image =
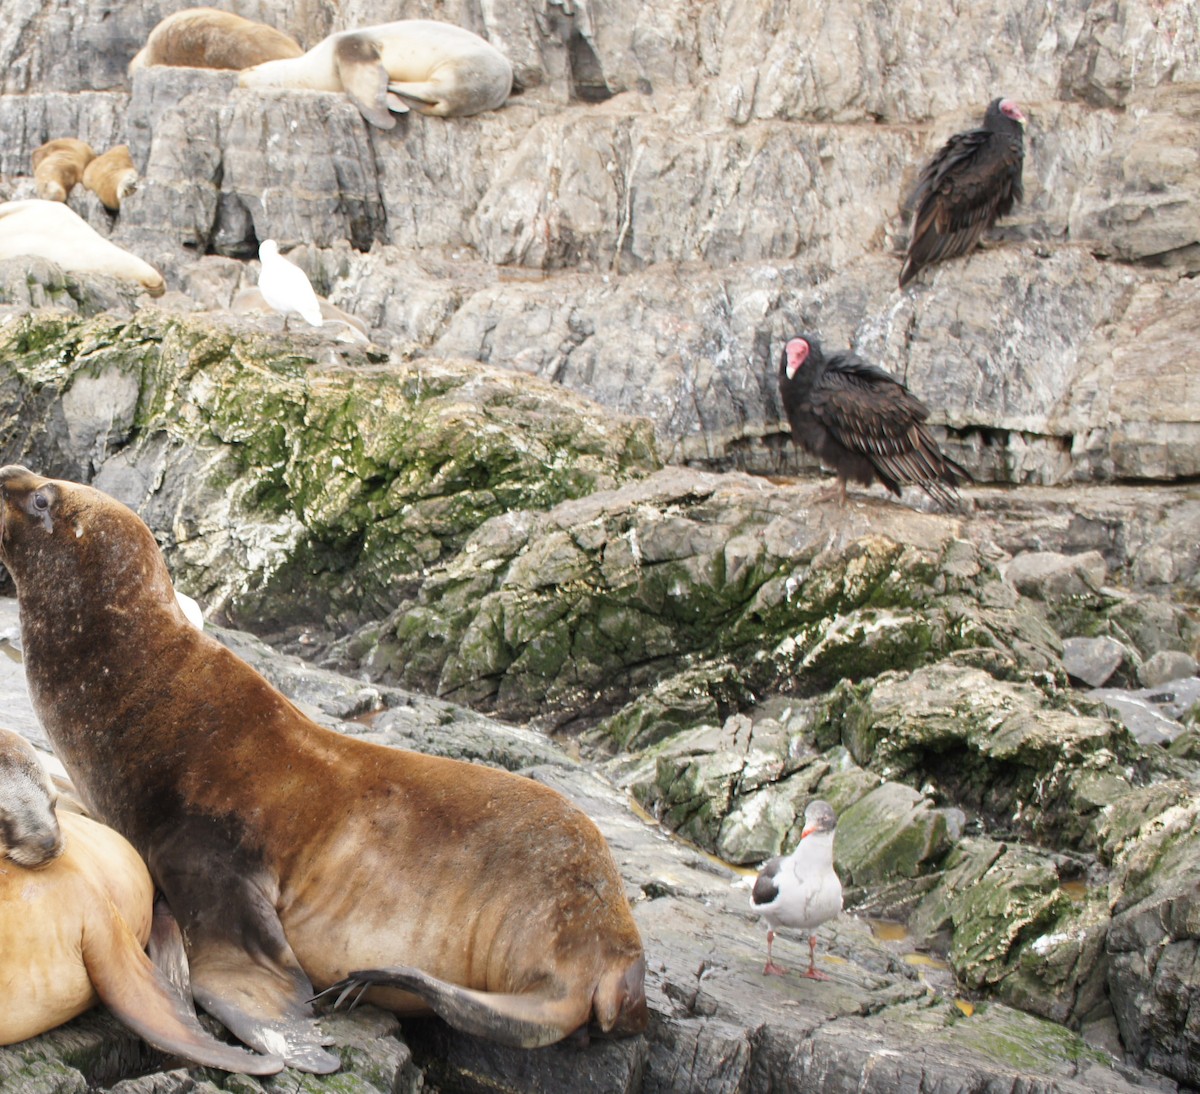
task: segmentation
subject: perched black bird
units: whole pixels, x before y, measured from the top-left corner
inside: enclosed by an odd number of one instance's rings
[[[1023,197],[1022,172],[1024,155],[1023,128],[1026,119],[1016,103],[1010,99],[996,98],[987,109],[982,127],[953,135],[924,168],[908,204],[914,209],[910,241],[899,278],[901,288],[927,265],[968,253],[999,216],[1007,215]]]
[[[883,370],[848,351],[825,356],[816,337],[804,333],[787,340],[781,355],[779,381],[783,404],[789,420],[794,442],[832,467],[840,480],[843,505],[848,478],[867,486],[877,479],[899,497],[902,485],[916,485],[945,508],[957,507],[959,479],[971,480],[967,471],[943,453],[924,425],[929,409],[902,384]]]

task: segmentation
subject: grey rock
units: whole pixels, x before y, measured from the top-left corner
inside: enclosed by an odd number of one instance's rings
[[[1190,926],[1197,914],[1197,806],[1194,800],[1162,814],[1156,823],[1143,829],[1142,838],[1127,849],[1117,864],[1122,867],[1107,947],[1109,954],[1109,987],[1123,1041],[1137,1057],[1186,1085],[1195,1085],[1200,1078],[1195,1057],[1179,1019],[1190,1007],[1195,987],[1187,970],[1197,960],[1197,940]]]
[[[920,792],[898,783],[886,782],[856,802],[839,816],[836,853],[839,870],[844,869],[845,882],[868,890],[877,883],[897,877],[912,878],[927,871],[945,855],[952,843],[946,818]]]
[[[1160,650],[1145,660],[1139,668],[1138,677],[1144,688],[1154,688],[1196,675],[1199,668],[1196,659],[1189,654],[1178,650]]]
[[[1076,636],[1064,639],[1062,653],[1063,667],[1071,677],[1094,688],[1104,685],[1129,657],[1129,650],[1116,640],[1106,637],[1088,638]]]
[[[1005,570],[1005,579],[1024,595],[1047,601],[1070,598],[1094,598],[1099,595],[1106,577],[1106,564],[1099,552],[1092,551],[1079,555],[1065,555],[1055,552],[1027,552],[1018,555],[1009,562]]]
[[[1100,688],[1090,693],[1092,698],[1098,699],[1110,708],[1136,738],[1144,744],[1169,744],[1185,732],[1185,721],[1200,702],[1200,680],[1193,676],[1174,679],[1154,688],[1131,690],[1112,688]]]

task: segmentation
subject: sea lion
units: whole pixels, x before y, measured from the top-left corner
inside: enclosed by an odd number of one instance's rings
[[[85,187],[95,193],[103,205],[111,212],[117,212],[124,198],[137,189],[139,175],[132,161],[128,145],[117,145],[93,159],[84,170],[82,180]]]
[[[253,1054],[213,1039],[189,1012],[184,999],[142,951],[151,934],[154,889],[146,867],[132,846],[114,830],[74,813],[55,813],[53,793],[30,745],[15,733],[0,729],[0,847],[0,997],[0,1046],[15,1043],[57,1027],[103,1000],[116,1017],[154,1047],[204,1065],[253,1074],[274,1074],[283,1068],[282,1059]]]
[[[146,262],[105,239],[65,204],[37,199],[0,203],[0,259],[25,256],[42,257],[71,272],[100,274],[141,283],[153,296],[161,295],[166,287],[162,275]]]
[[[487,41],[460,26],[429,20],[403,20],[332,34],[299,58],[268,62],[245,70],[238,76],[241,87],[274,87],[346,92],[370,124],[388,130],[396,125],[392,112],[405,113],[410,107],[426,114],[444,117],[471,115],[501,106],[509,95],[512,83],[512,66],[506,57]]]
[[[46,142],[33,152],[31,157],[38,197],[47,201],[65,202],[70,192],[81,180],[88,165],[95,157],[95,153],[87,142],[73,138],[58,138]]]
[[[560,794],[532,780],[486,767],[376,745],[318,726],[222,644],[184,621],[159,548],[147,526],[127,507],[91,487],[39,477],[21,466],[0,467],[0,556],[17,588],[27,683],[36,713],[91,811],[126,836],[143,855],[184,931],[196,1001],[253,1047],[279,1050],[293,1066],[322,1073],[337,1065],[321,1048],[308,1000],[314,992],[348,980],[403,984],[409,991],[373,987],[366,998],[402,1014],[431,1008],[457,1028],[511,1045],[534,1047],[559,1040],[593,1020],[605,1032],[634,1033],[647,1026],[642,944],[612,855],[594,823]]]
[[[228,12],[202,7],[179,11],[161,20],[149,34],[146,44],[128,64],[128,74],[132,77],[137,70],[153,65],[238,70],[273,60],[300,57],[304,51],[297,41],[289,35],[270,26]]]
[[[49,775],[40,762],[32,745],[16,733],[6,729],[0,729],[0,856],[19,866],[32,868],[43,865],[60,855],[64,846],[54,807],[56,795]]]

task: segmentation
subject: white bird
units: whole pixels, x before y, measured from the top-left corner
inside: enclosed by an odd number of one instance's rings
[[[785,926],[809,931],[810,965],[805,975],[814,979],[829,979],[815,967],[816,927],[839,914],[842,908],[842,886],[833,866],[833,843],[837,820],[835,812],[827,802],[814,800],[806,808],[800,842],[791,854],[770,859],[761,870],[753,887],[750,906],[767,921],[767,959],[763,974],[782,975],[787,971],[773,962],[772,949],[776,927]]]
[[[186,594],[175,589],[176,599],[187,620],[198,630],[204,630],[204,622],[203,613],[197,601]]]
[[[274,310],[284,316],[284,327],[286,331],[289,315],[298,315],[315,328],[323,324],[320,304],[308,278],[302,269],[280,255],[276,241],[268,239],[260,244],[259,255],[261,263],[258,286],[266,303]]]

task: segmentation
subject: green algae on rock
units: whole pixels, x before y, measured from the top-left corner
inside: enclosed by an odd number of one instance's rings
[[[458,549],[485,519],[515,509],[542,509],[653,469],[658,464],[647,423],[606,415],[587,401],[543,382],[469,362],[391,360],[383,365],[359,351],[346,351],[336,363],[319,365],[301,352],[305,344],[224,324],[143,309],[131,320],[108,314],[87,321],[54,313],[26,313],[0,331],[0,386],[20,413],[0,427],[0,441],[52,473],[87,480],[103,456],[110,484],[127,487],[135,507],[153,507],[156,487],[166,477],[186,477],[191,489],[171,507],[168,558],[182,587],[235,615],[251,616],[260,628],[324,618],[337,628],[383,615],[424,570]],[[83,376],[126,376],[137,383],[136,414],[127,433],[98,439],[99,452],[71,452],[70,428],[56,405]],[[245,573],[223,571],[213,558],[232,541]],[[246,529],[262,528],[262,542],[255,548]]]

